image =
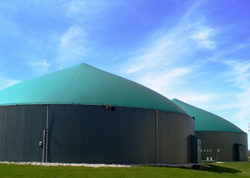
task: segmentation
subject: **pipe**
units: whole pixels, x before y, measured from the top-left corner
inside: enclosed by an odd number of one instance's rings
[[[44,164],[45,158],[45,147],[46,143],[45,145],[46,136],[46,132],[47,131],[43,130],[43,135],[42,148],[42,161]]]
[[[155,127],[155,164],[158,164],[158,111],[156,111]]]
[[[49,128],[48,124],[49,120],[49,105],[47,105],[47,110],[46,125],[46,145],[45,160],[46,164],[48,160],[48,146],[49,132]]]

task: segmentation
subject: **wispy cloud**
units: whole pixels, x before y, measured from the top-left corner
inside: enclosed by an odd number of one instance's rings
[[[45,60],[39,60],[41,61],[37,61],[29,63],[29,64],[34,72],[38,74],[39,75],[43,74],[47,72],[48,72],[48,70],[51,64],[49,63]]]
[[[218,94],[214,93],[201,93],[193,91],[194,92],[189,92],[181,93],[179,94],[177,99],[179,99],[183,101],[191,104],[195,106],[198,106],[204,109],[207,108],[207,104],[209,104],[215,100],[217,97],[218,99]]]
[[[195,55],[200,52],[215,50],[217,45],[215,40],[213,39],[219,31],[206,23],[205,18],[201,17],[195,17],[195,9],[199,8],[199,4],[196,3],[189,8],[182,18],[180,18],[176,25],[167,30],[161,29],[157,30],[152,36],[147,39],[142,47],[135,52],[133,52],[134,56],[125,66],[124,72],[127,76],[140,83],[170,98],[171,99],[177,97],[191,103],[206,103],[214,101],[218,95],[211,91],[203,91],[199,88],[195,88],[194,84],[198,87],[201,79],[199,75],[202,70],[203,65],[207,64],[202,60],[206,60],[201,57],[197,58]]]
[[[195,40],[197,44],[197,46],[201,48],[214,49],[216,48],[216,44],[215,43],[211,38],[216,35],[216,30],[215,30],[212,28],[203,28],[205,29],[200,29],[191,36],[191,38]]]
[[[0,76],[0,90],[1,90],[5,88],[15,84],[21,81],[6,78],[2,76]]]
[[[61,6],[65,9],[65,12],[66,16],[70,17],[79,22],[85,22],[91,20],[96,16],[97,16],[102,12],[108,8],[112,7],[113,5],[117,4],[121,4],[121,1],[119,1],[119,3],[117,1],[113,1],[99,0],[90,0],[92,1],[86,0],[72,0]]]
[[[155,32],[144,44],[141,49],[138,50],[136,55],[130,60],[125,72],[128,74],[139,72],[143,70],[152,70],[157,69],[158,71],[160,66],[168,66],[174,63],[182,61],[189,60],[192,55],[202,50],[212,50],[216,48],[216,41],[213,40],[213,38],[218,32],[216,29],[206,24],[204,18],[200,18],[192,20],[189,10],[188,13],[181,18],[177,25],[170,30],[160,30]]]
[[[104,3],[104,1],[92,0],[93,1],[77,0],[72,0],[65,5],[66,9],[66,15],[70,16],[81,15],[89,15],[100,12],[102,10],[107,6],[107,3]]]
[[[228,61],[223,61],[225,64],[229,66],[229,70],[226,73],[228,78],[226,79],[230,82],[233,83],[235,87],[239,89],[239,93],[237,98],[238,100],[238,106],[240,110],[237,115],[237,118],[244,121],[243,117],[244,118],[246,118],[246,116],[250,116],[250,104],[249,100],[250,96],[250,63],[249,61],[231,60],[226,60]]]
[[[186,81],[182,79],[186,78],[184,77],[190,73],[190,69],[188,68],[176,68],[167,72],[163,72],[159,71],[158,72],[154,71],[147,73],[147,74],[140,77],[140,83],[144,84],[145,85],[154,90],[163,94],[167,90],[165,89],[171,88],[173,82],[172,82],[173,80],[176,85],[179,84],[181,84],[186,82]]]
[[[172,99],[178,97],[178,99],[182,100],[191,104],[202,104],[202,106],[204,106],[212,101],[217,98],[217,94],[215,93],[203,93],[199,91],[190,91],[190,89],[184,86],[192,85],[190,83],[189,76],[192,72],[193,68],[191,67],[183,67],[181,68],[175,68],[167,72],[152,72],[142,76],[139,80],[140,83],[162,94],[170,99]]]
[[[78,26],[71,26],[61,37],[59,47],[59,55],[58,60],[60,68],[63,68],[65,64],[66,65],[69,65],[73,63],[73,64],[84,56],[85,51],[87,42],[85,38],[85,34],[84,29]]]

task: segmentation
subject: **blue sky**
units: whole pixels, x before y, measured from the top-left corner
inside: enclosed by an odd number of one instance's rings
[[[127,0],[62,0],[58,1],[52,0],[12,0],[6,1],[0,0],[0,89],[4,88],[19,82],[47,73],[72,66],[83,62],[142,84],[160,93],[170,99],[176,98],[216,114],[228,120],[249,133],[247,128],[250,121],[250,12],[250,2],[246,0],[223,0],[219,1],[213,0],[160,0],[156,1],[148,0],[135,1]],[[248,134],[248,141],[250,149],[250,134]]]

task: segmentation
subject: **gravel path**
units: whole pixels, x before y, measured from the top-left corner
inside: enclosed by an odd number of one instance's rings
[[[24,165],[28,165],[45,166],[74,166],[79,167],[77,166],[90,167],[96,168],[103,167],[130,167],[133,165],[128,165],[112,164],[92,164],[78,163],[80,164],[72,163],[49,163],[33,162],[0,162],[0,164],[7,164]]]
[[[0,162],[0,164],[8,164],[23,165],[27,165],[44,166],[73,166],[80,167],[78,166],[89,167],[97,168],[104,167],[128,167],[143,166],[143,165],[139,164],[128,165],[116,164],[98,164],[74,163],[50,163],[32,162],[10,162],[4,161],[6,162]],[[191,168],[195,165],[200,165],[201,167],[201,164],[193,164],[189,163],[191,164],[156,164],[158,165],[152,164],[148,164],[144,165],[144,166],[149,166],[166,167],[180,167]]]

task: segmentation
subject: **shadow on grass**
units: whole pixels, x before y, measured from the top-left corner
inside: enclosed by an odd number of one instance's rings
[[[203,166],[201,168],[202,171],[214,172],[221,173],[233,173],[233,174],[241,172],[241,171],[235,169],[223,167],[215,165],[213,165],[209,164],[209,167]]]
[[[199,164],[201,165],[196,164],[198,165],[194,165],[191,167],[180,166],[178,167],[174,167],[163,165],[147,165],[150,167],[160,167],[164,168],[165,167],[172,168],[189,169],[204,171],[210,172],[223,173],[230,173],[234,174],[242,172],[243,171],[240,171],[236,169],[229,168],[216,165],[210,164]]]

